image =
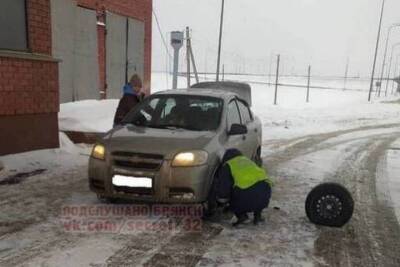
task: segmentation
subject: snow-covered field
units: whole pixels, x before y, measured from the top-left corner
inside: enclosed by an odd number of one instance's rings
[[[172,232],[155,231],[128,233],[93,233],[87,232],[71,233],[62,228],[60,221],[60,210],[63,205],[77,204],[89,207],[100,204],[87,187],[87,163],[90,146],[72,144],[64,134],[60,134],[61,148],[57,149],[36,151],[0,157],[6,169],[0,172],[0,181],[5,177],[18,173],[46,169],[45,173],[31,177],[19,184],[11,185],[0,185],[0,266],[61,266],[134,265],[263,266],[389,266],[398,259],[400,234],[393,210],[400,222],[400,138],[400,101],[395,97],[376,99],[371,103],[367,103],[368,82],[356,82],[347,86],[366,90],[331,90],[311,89],[310,103],[305,103],[305,88],[279,87],[277,106],[273,105],[273,87],[257,83],[251,83],[253,90],[253,110],[263,123],[263,154],[265,166],[276,181],[270,208],[265,211],[266,223],[259,227],[249,225],[236,230],[230,226],[230,218],[223,219],[218,223],[204,223],[201,232],[189,233],[180,228]],[[308,222],[304,212],[305,197],[312,187],[323,181],[333,181],[343,183],[351,192],[356,202],[355,214],[351,222],[342,229],[319,228]],[[59,118],[61,131],[105,132],[110,129],[118,100],[95,101],[89,100],[61,105]],[[152,92],[163,90],[172,79],[160,73],[153,73]],[[340,86],[342,82],[318,81],[319,86]],[[258,81],[266,81],[266,77],[234,77],[236,79]],[[281,83],[300,83],[305,80],[291,79]],[[184,88],[185,79],[180,78],[179,83]],[[153,221],[164,219],[155,217]]]
[[[372,103],[368,103],[367,82],[360,82],[364,87],[365,91],[310,89],[310,103],[306,103],[306,89],[280,86],[278,92],[278,105],[273,105],[275,87],[251,83],[252,88],[253,110],[263,121],[264,140],[283,139],[298,137],[303,135],[321,133],[336,130],[354,128],[362,126],[397,122],[400,115],[399,103],[388,104],[384,103],[398,98],[391,96],[374,99]],[[93,132],[107,132],[112,126],[112,121],[118,101],[114,100],[98,101],[91,100],[72,103],[62,104],[59,116],[61,130]],[[161,73],[153,73],[152,86],[152,93],[167,89],[167,80],[171,84],[171,77]],[[235,76],[231,79],[247,80],[257,81],[256,77],[239,77]],[[179,87],[183,88],[187,82],[180,76]],[[327,86],[335,86],[335,83],[327,82]]]

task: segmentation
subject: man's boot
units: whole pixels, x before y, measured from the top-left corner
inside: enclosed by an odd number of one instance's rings
[[[239,226],[241,224],[243,224],[249,220],[249,218],[247,214],[248,213],[243,213],[245,214],[236,215],[237,217],[237,221],[234,223],[233,224],[234,227]]]
[[[263,217],[261,212],[254,212],[254,217],[253,221],[254,225],[258,225],[260,223],[265,222],[265,219]]]

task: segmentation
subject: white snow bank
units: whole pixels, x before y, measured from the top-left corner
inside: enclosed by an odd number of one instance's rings
[[[56,149],[51,149],[39,150],[9,155],[0,157],[0,162],[4,163],[5,170],[1,173],[0,178],[7,176],[11,173],[22,172],[28,172],[40,169],[45,169],[56,172],[70,169],[76,166],[82,166],[87,164],[87,162],[91,147],[86,145],[76,145],[72,143],[64,133],[60,133],[59,137],[60,139],[60,148]]]
[[[118,104],[118,100],[89,100],[60,104],[59,121],[59,126],[61,131],[97,132],[106,132],[112,128],[114,115]]]

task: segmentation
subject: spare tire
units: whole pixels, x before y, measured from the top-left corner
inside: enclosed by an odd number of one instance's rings
[[[354,209],[354,201],[349,191],[341,185],[336,183],[325,183],[317,186],[308,194],[305,207],[307,216],[312,223],[319,225],[334,227],[341,227],[347,223],[351,219]]]

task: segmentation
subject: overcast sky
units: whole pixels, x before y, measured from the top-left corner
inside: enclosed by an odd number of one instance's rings
[[[223,46],[223,61],[226,66],[226,71],[243,71],[269,74],[271,61],[275,64],[276,54],[281,53],[283,64],[283,73],[288,74],[301,74],[306,72],[307,66],[311,63],[314,74],[329,75],[344,75],[347,57],[349,58],[351,75],[370,76],[378,25],[381,0],[225,0],[225,16]],[[221,0],[153,0],[154,10],[158,16],[163,33],[169,45],[169,32],[176,30],[184,30],[187,25],[192,28],[193,47],[199,71],[215,71]],[[166,70],[166,53],[155,21],[153,18],[153,70]],[[381,48],[382,51],[388,26],[396,22],[400,23],[400,0],[387,0],[383,25]],[[392,42],[400,42],[400,26],[392,35]],[[182,49],[180,58],[184,59],[184,50]],[[400,46],[397,53],[400,54]]]

